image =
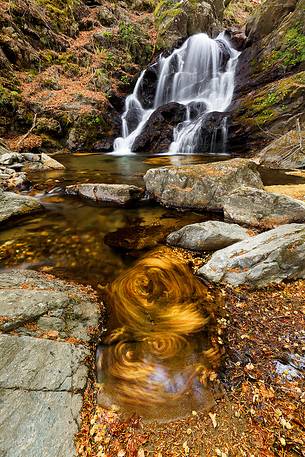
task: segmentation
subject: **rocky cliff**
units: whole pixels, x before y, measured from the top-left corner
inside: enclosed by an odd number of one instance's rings
[[[131,90],[140,71],[156,59],[160,52],[170,50],[194,33],[205,32],[213,36],[226,27],[233,41],[242,52],[239,60],[236,95],[231,110],[230,136],[232,150],[247,152],[271,141],[273,135],[293,129],[296,119],[304,120],[305,53],[304,20],[305,0],[267,0],[261,4],[260,0],[217,1],[183,0],[130,0],[113,2],[101,0],[0,0],[0,135],[10,147],[19,151],[64,148],[71,150],[89,150],[107,151],[111,149],[113,139],[120,132],[120,117],[125,97]],[[30,133],[24,140],[23,135],[31,129]]]

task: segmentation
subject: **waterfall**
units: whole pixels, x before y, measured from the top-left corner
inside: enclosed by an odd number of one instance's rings
[[[158,108],[171,102],[176,102],[186,107],[185,119],[174,128],[173,141],[169,148],[169,153],[194,153],[202,139],[201,130],[209,113],[217,112],[222,113],[226,111],[232,100],[234,89],[234,78],[239,52],[233,49],[222,32],[214,41],[205,34],[201,33],[191,36],[180,48],[175,50],[167,57],[161,55],[156,65],[157,79],[153,102],[148,106],[144,106],[142,94],[144,77],[147,70],[143,71],[137,82],[133,93],[126,98],[125,110],[122,116],[122,137],[117,138],[114,143],[114,154],[121,155],[131,154],[134,141],[141,133],[152,113]],[[224,146],[227,138],[227,124],[225,116],[220,123]],[[210,152],[214,152],[217,130],[212,135],[210,147]]]

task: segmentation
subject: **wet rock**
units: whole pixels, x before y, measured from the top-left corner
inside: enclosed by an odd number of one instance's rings
[[[230,224],[219,221],[208,221],[206,222],[188,225],[170,234],[166,240],[169,245],[180,247],[196,251],[215,251],[226,247],[237,242],[247,239],[249,236],[248,231],[236,224]]]
[[[164,2],[159,0],[155,10],[156,23],[158,28],[158,46],[162,48],[169,49],[178,42],[196,33],[204,32],[210,35],[216,35],[220,30],[224,7],[224,3],[222,0],[210,1],[212,0],[194,2],[190,0],[186,0],[177,4],[177,2],[171,0]]]
[[[263,184],[258,171],[257,166],[253,161],[245,159],[234,159],[223,162],[177,167],[164,167],[148,170],[144,178],[148,195],[165,206],[181,208],[194,208],[203,210],[210,209],[222,210],[224,197],[235,189],[245,185],[258,188],[263,190]]]
[[[112,247],[129,250],[142,250],[150,248],[151,249],[157,246],[165,241],[167,235],[176,229],[176,230],[186,224],[183,219],[174,217],[161,217],[160,219],[156,219],[153,223],[148,224],[134,225],[121,228],[113,232],[107,233],[104,238],[104,243]],[[189,215],[187,219],[196,222],[202,218],[198,215]]]
[[[242,187],[235,190],[223,199],[223,206],[225,219],[255,227],[265,228],[272,228],[276,226],[293,222],[305,222],[305,203],[290,197],[265,191],[260,189],[248,187]]]
[[[236,286],[244,284],[254,287],[263,287],[273,283],[279,283],[285,279],[290,279],[305,278],[305,272],[304,254],[305,248],[305,224],[287,224],[261,234],[218,251],[214,253],[211,259],[208,263],[198,270],[198,275],[215,283],[225,283]]]
[[[138,93],[138,97],[144,109],[149,109],[153,107],[153,105],[157,87],[158,81],[158,72],[159,66],[157,62],[147,68],[143,77],[142,83],[139,89]]]
[[[43,210],[43,207],[39,201],[32,197],[20,195],[12,192],[5,192],[0,189],[0,224],[2,224],[17,218],[35,213]]]
[[[136,139],[132,147],[133,152],[152,153],[159,153],[168,152],[170,144],[173,140],[173,131],[176,125],[184,120],[186,115],[186,110],[185,106],[178,103],[173,102],[160,107],[155,111],[152,114],[146,123],[138,137]]]
[[[138,187],[132,185],[118,184],[77,184],[66,187],[66,192],[68,195],[77,196],[83,197],[94,201],[97,203],[113,204],[121,206],[127,205],[141,200],[144,196],[144,190]]]
[[[24,169],[28,171],[30,170],[37,171],[61,170],[65,169],[64,165],[63,165],[57,161],[46,154],[44,153],[43,153],[39,155],[39,160],[37,161],[34,157],[34,161],[33,159],[24,165]],[[21,155],[25,156],[25,153]]]
[[[0,277],[0,331],[8,332],[13,330],[18,334],[34,336],[40,336],[51,331],[61,338],[76,338],[82,341],[90,341],[90,329],[98,327],[99,311],[97,304],[81,291],[78,287],[59,280],[50,279],[42,274],[34,271],[12,270],[1,272]],[[33,323],[32,327],[27,327],[27,323]]]
[[[243,50],[246,43],[247,37],[244,32],[244,31],[239,28],[233,27],[229,27],[231,28],[226,29],[225,34],[226,32],[226,38],[228,38],[231,43],[236,50],[241,51]]]
[[[12,190],[16,189],[21,190],[27,190],[30,186],[30,182],[27,178],[26,174],[23,172],[18,172],[13,169],[0,166],[0,189],[7,190]]]
[[[222,152],[225,143],[224,130],[228,116],[228,113],[216,112],[210,112],[212,113],[203,114],[201,118],[201,126],[199,130],[198,129],[197,146],[198,152]]]
[[[82,404],[82,397],[81,392],[85,387],[88,370],[83,359],[89,355],[89,351],[85,348],[66,343],[27,337],[0,335],[0,350],[1,354],[0,369],[0,388],[1,410],[0,426],[1,440],[0,448],[3,455],[10,457],[20,457],[26,455],[30,457],[37,457],[43,455],[47,457],[54,457],[60,455],[64,457],[75,455],[74,436],[78,429],[80,419],[79,415]],[[14,435],[14,446],[11,440]]]
[[[305,150],[303,146],[305,143],[305,131],[290,130],[291,131],[279,137],[272,142],[258,154],[253,159],[263,166],[272,169],[282,169],[305,168]]]

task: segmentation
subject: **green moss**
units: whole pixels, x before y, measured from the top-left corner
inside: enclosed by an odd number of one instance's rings
[[[0,85],[0,108],[16,108],[17,105],[20,100],[20,95],[18,91],[16,90],[12,90],[8,89],[2,85]]]
[[[263,126],[280,115],[289,111],[289,106],[292,99],[299,97],[299,93],[303,93],[305,88],[305,71],[303,71],[291,76],[267,85],[267,86],[257,92],[257,94],[253,96],[252,94],[244,98],[241,105],[242,114],[240,118],[240,122],[250,125],[256,125]]]
[[[170,22],[177,16],[183,12],[183,10],[181,7],[183,3],[183,1],[177,2],[173,0],[159,0],[154,11],[155,20],[157,27],[161,27],[160,26],[168,21]]]
[[[266,70],[277,64],[285,68],[290,67],[296,66],[305,61],[305,35],[303,34],[301,26],[297,26],[292,28],[288,29],[283,38],[280,49],[274,50],[267,57],[262,67],[263,70]]]

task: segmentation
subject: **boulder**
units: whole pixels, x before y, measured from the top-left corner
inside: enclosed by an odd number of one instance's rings
[[[75,184],[77,185],[66,186],[66,194],[73,196],[78,196],[86,198],[92,200],[97,203],[112,204],[123,206],[139,201],[144,197],[144,190],[138,187],[132,185],[118,184]]]
[[[69,392],[82,390],[86,384],[87,371],[87,367],[82,363],[88,355],[88,350],[81,346],[76,346],[72,344],[44,339],[35,338],[27,336],[3,335],[0,335],[0,351],[1,355],[0,368],[0,388],[9,389],[40,390],[65,391]]]
[[[168,49],[172,48],[175,44],[192,35],[197,33],[204,32],[210,35],[217,35],[221,29],[221,23],[223,14],[224,6],[223,0],[215,0],[197,1],[187,0],[178,2],[174,0],[158,0],[155,11],[156,24],[158,31],[158,47]]]
[[[304,260],[305,244],[305,224],[287,224],[235,244],[224,249],[220,250],[213,254],[209,262],[198,270],[198,275],[215,283],[224,283],[236,286],[245,284],[254,287],[264,287],[273,283],[279,283],[285,279],[292,279],[305,278],[305,264]]]
[[[273,169],[284,169],[305,168],[305,131],[292,130],[273,141],[265,148],[253,158],[256,161],[262,166]]]
[[[242,187],[235,190],[224,198],[223,203],[224,214],[225,220],[228,220],[247,225],[266,229],[276,227],[274,226],[295,222],[305,222],[305,203],[299,200],[283,195],[264,191],[260,189],[248,187]]]
[[[225,196],[243,185],[259,188],[263,190],[263,184],[258,171],[257,166],[253,161],[245,159],[233,159],[227,161],[187,166],[175,167],[163,167],[148,170],[144,177],[145,182],[148,195],[162,204],[169,207],[184,208],[190,208],[204,210],[221,210],[223,206],[223,201]]]
[[[19,335],[41,336],[49,332],[61,338],[75,338],[82,341],[89,341],[91,337],[90,330],[98,327],[99,311],[97,303],[92,300],[77,287],[60,280],[51,279],[44,275],[35,271],[17,270],[11,270],[0,273],[0,331],[13,331]],[[35,324],[28,328],[27,323]]]
[[[64,165],[63,165],[57,161],[46,154],[42,153],[43,154],[39,154],[39,159],[33,158],[32,159],[29,163],[25,163],[24,167],[23,168],[28,171],[42,171],[57,170],[61,170],[65,169]],[[33,154],[27,154],[28,156],[31,155],[35,155]],[[25,158],[26,154],[22,154]]]
[[[27,190],[30,186],[30,182],[24,172],[18,172],[10,168],[0,166],[0,189],[7,190],[12,190],[16,189],[21,190]]]
[[[75,455],[74,438],[80,424],[80,412],[82,405],[82,392],[86,385],[88,370],[83,360],[90,354],[87,349],[66,343],[19,336],[0,335],[0,395],[1,407],[0,430],[1,439],[0,446],[0,453],[9,457],[38,457],[42,455],[46,457],[53,457],[57,456],[68,457]],[[12,446],[12,436],[15,440]]]
[[[166,241],[170,245],[201,252],[202,251],[215,251],[226,247],[237,242],[248,239],[250,235],[247,230],[236,224],[230,224],[219,221],[208,221],[206,222],[188,225],[172,233],[168,236]]]
[[[43,206],[39,201],[32,197],[20,195],[12,192],[5,192],[0,189],[0,224],[2,224],[17,218],[29,215],[43,210]]]
[[[163,153],[168,152],[169,147],[173,140],[173,131],[177,124],[183,121],[186,116],[186,109],[184,105],[173,102],[160,107],[155,111],[151,115],[147,121],[138,137],[135,140],[132,146],[132,151],[140,153]]]

